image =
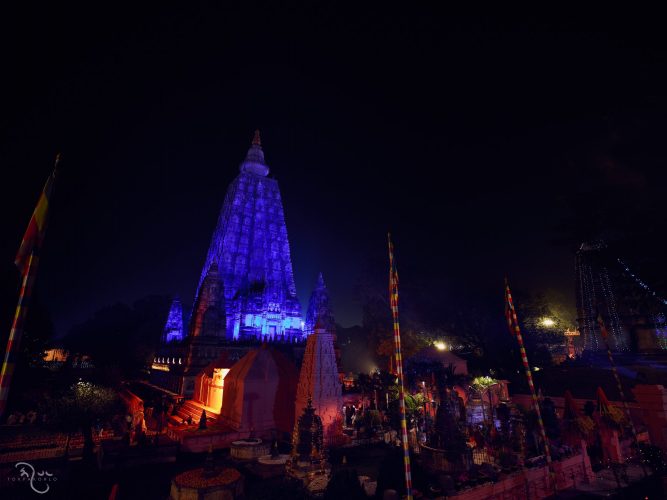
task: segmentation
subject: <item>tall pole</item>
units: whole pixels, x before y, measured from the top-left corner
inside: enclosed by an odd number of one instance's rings
[[[540,433],[543,441],[546,460],[552,482],[552,486],[555,491],[556,485],[553,475],[552,461],[549,440],[546,434],[537,396],[534,385],[532,374],[523,341],[508,281],[506,277],[505,281],[506,291],[506,312],[508,324],[510,331],[516,338],[520,349],[521,357],[528,385],[531,393],[534,411],[536,412]]]
[[[637,448],[637,452],[644,475],[645,477],[647,473],[643,463],[639,447],[639,443],[636,430],[627,402],[615,361],[613,357],[608,338],[608,332],[601,315],[598,310],[597,322],[600,329],[601,335],[605,343],[608,359],[611,365],[612,371],[623,407],[625,415],[628,420],[634,443]]]
[[[395,347],[395,355],[396,367],[399,383],[399,405],[400,409],[402,441],[404,456],[404,464],[406,487],[406,500],[413,500],[412,491],[411,472],[406,417],[404,393],[404,382],[402,362],[398,308],[398,276],[394,260],[393,251],[393,246],[390,233],[388,239],[390,269],[389,284],[390,300],[393,322],[393,327]]]
[[[20,343],[23,330],[27,315],[28,307],[32,293],[31,292],[38,266],[39,259],[33,251],[30,256],[28,262],[28,266],[23,276],[18,302],[14,316],[0,375],[0,416],[4,415],[7,405],[9,395],[9,391],[16,363],[20,350]]]
[[[56,155],[54,171],[47,181],[32,216],[18,252],[15,262],[21,273],[21,285],[18,301],[9,336],[0,375],[0,418],[4,415],[8,403],[9,391],[20,348],[20,344],[31,299],[38,267],[40,248],[44,238],[48,217],[49,199],[51,195],[57,171],[60,155]]]

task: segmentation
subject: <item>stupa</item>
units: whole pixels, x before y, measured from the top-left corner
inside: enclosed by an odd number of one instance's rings
[[[312,400],[308,399],[305,407],[295,423],[292,439],[292,455],[286,466],[286,471],[289,476],[301,480],[311,494],[323,492],[328,483],[331,469],[330,465],[326,460],[324,445],[324,431],[322,421],[312,404]]]
[[[339,432],[341,423],[342,391],[334,348],[334,335],[325,328],[322,321],[318,320],[313,333],[308,338],[300,372],[295,405],[295,415],[301,415],[311,402],[322,422],[326,436],[329,437]]]

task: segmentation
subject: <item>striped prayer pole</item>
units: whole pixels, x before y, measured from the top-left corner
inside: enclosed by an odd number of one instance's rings
[[[404,455],[404,463],[406,487],[406,496],[407,500],[413,500],[412,491],[411,472],[406,417],[404,393],[404,381],[402,365],[399,319],[398,312],[398,276],[393,254],[393,246],[390,233],[388,236],[389,257],[390,267],[389,282],[390,302],[393,321],[393,325],[395,348],[395,367],[399,382],[399,401],[401,421],[401,430]]]
[[[505,283],[506,288],[505,292],[506,298],[506,316],[510,333],[516,337],[519,346],[526,377],[531,394],[534,408],[537,416],[540,432],[543,441],[546,460],[554,490],[556,489],[556,483],[554,479],[550,449],[550,444],[545,429],[539,405],[538,397],[535,388],[531,371],[523,341],[515,308],[514,307],[512,297],[507,277]]]
[[[597,323],[600,329],[601,335],[604,341],[607,352],[607,356],[611,366],[613,374],[625,414],[628,420],[633,439],[639,455],[641,465],[645,476],[648,475],[641,460],[641,455],[639,451],[639,443],[636,430],[627,402],[620,377],[613,357],[608,338],[608,333],[604,321],[600,312],[598,310]]]
[[[52,195],[53,187],[60,157],[59,154],[56,158],[54,171],[47,181],[29,223],[16,256],[15,263],[21,274],[21,285],[18,302],[8,340],[3,363],[0,372],[0,417],[4,415],[7,405],[11,383],[20,347],[20,343],[24,328],[31,299],[38,267],[40,248],[44,238],[48,217],[49,200]]]

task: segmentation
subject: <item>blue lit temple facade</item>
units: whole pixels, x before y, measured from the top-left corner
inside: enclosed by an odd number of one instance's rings
[[[177,297],[173,299],[163,331],[162,342],[165,343],[169,343],[175,341],[181,341],[183,338],[184,329],[183,316],[183,307],[180,298]]]
[[[240,173],[229,186],[204,265],[197,292],[198,297],[206,275],[211,267],[216,265],[224,286],[224,295],[227,339],[239,339],[264,336],[273,337],[300,338],[304,332],[300,304],[297,298],[284,213],[277,181],[268,177],[269,169],[265,162],[258,130],[245,159],[240,166]]]
[[[277,181],[268,177],[269,168],[265,163],[258,131],[240,168],[240,173],[228,188],[198,285],[187,330],[183,326],[183,310],[180,300],[175,300],[171,307],[163,333],[162,342],[154,358],[151,371],[151,383],[187,397],[194,397],[196,376],[221,356],[238,359],[258,342],[273,341],[286,347],[299,345],[304,336],[304,324],[302,320],[300,303],[297,299],[284,214]],[[325,290],[322,283],[318,293],[318,305]]]

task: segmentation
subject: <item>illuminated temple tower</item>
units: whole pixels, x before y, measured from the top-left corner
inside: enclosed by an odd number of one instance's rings
[[[183,310],[180,298],[177,297],[173,299],[169,312],[167,320],[163,331],[162,342],[165,343],[169,343],[175,341],[181,341],[183,338],[184,325],[183,320]]]
[[[330,306],[329,295],[323,277],[322,273],[319,273],[316,285],[311,295],[306,316],[304,330],[307,335],[314,331],[315,323],[319,320],[324,328],[330,332],[335,333],[335,321]]]
[[[258,130],[256,131],[250,148],[239,168],[240,173],[229,186],[205,262],[197,293],[199,295],[206,274],[212,265],[216,264],[224,284],[224,294],[227,338],[242,338],[264,336],[284,336],[288,338],[299,338],[303,335],[301,309],[296,294],[286,226],[279,188],[276,180],[268,177],[269,169],[265,162]]]
[[[609,256],[606,244],[601,241],[597,241],[582,244],[576,255],[575,265],[578,321],[585,351],[595,351],[606,350],[605,343],[601,336],[597,320],[600,314],[609,333],[609,344],[612,351],[628,351],[630,347],[630,340],[628,332],[621,320],[616,299],[616,290],[610,278],[609,267],[612,262]]]
[[[269,169],[265,162],[258,131],[256,132],[251,146],[240,168],[240,172],[228,188],[198,285],[188,329],[187,336],[183,336],[182,307],[179,302],[172,305],[161,343],[152,364],[151,380],[154,384],[187,397],[194,396],[197,376],[224,353],[235,352],[231,357],[242,355],[243,346],[229,340],[236,339],[294,340],[303,338],[303,326],[300,305],[297,300],[284,215],[277,181],[268,177]]]

